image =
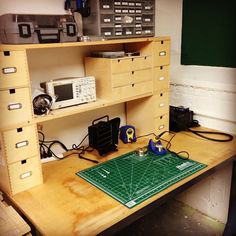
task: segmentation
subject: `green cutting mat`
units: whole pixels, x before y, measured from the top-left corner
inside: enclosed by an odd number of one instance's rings
[[[100,189],[120,202],[129,208],[133,207],[152,196],[179,181],[206,167],[204,164],[188,159],[189,160],[184,160],[170,153],[163,156],[158,156],[149,151],[147,155],[140,157],[135,152],[131,152],[116,158],[76,173],[76,174]]]

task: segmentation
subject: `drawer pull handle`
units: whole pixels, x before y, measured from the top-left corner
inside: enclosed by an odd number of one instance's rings
[[[159,106],[160,107],[164,107],[166,105],[164,103],[160,103]]]
[[[33,174],[31,173],[33,172],[29,171],[27,172],[26,172],[20,175],[20,179],[24,179],[29,177]]]
[[[16,73],[17,72],[17,68],[15,67],[5,67],[7,68],[3,68],[2,71],[3,74],[9,74]]]
[[[160,125],[159,127],[159,131],[160,130],[164,129],[165,126],[164,125]]]
[[[8,106],[8,110],[14,110],[21,109],[22,108],[22,104],[20,103],[16,103],[14,104],[9,104]]]
[[[162,76],[158,79],[161,81],[165,80],[165,78],[166,77]]]
[[[24,147],[28,145],[29,143],[26,139],[25,141],[19,142],[15,144],[15,147],[18,148]]]
[[[166,51],[161,51],[160,53],[159,51],[159,56],[166,56]]]

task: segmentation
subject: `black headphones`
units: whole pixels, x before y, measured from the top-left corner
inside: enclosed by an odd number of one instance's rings
[[[39,115],[43,115],[48,113],[49,112],[52,105],[52,97],[46,94],[41,94],[37,96],[33,99],[33,102],[34,114]]]

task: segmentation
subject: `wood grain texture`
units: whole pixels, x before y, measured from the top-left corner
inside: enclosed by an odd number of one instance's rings
[[[95,235],[101,232],[140,209],[189,181],[208,170],[221,164],[236,155],[236,140],[226,143],[219,143],[211,142],[193,135],[192,133],[182,132],[177,134],[172,141],[172,150],[177,151],[185,150],[189,152],[190,158],[208,165],[206,168],[164,190],[132,209],[127,208],[112,198],[77,176],[75,173],[93,165],[91,162],[79,159],[76,155],[63,160],[50,163],[43,164],[44,184],[38,186],[24,192],[16,194],[11,199],[33,223],[40,232],[45,235]],[[147,140],[141,139],[139,142],[131,144],[119,144],[119,151],[111,154],[106,157],[100,158],[96,152],[88,155],[91,158],[97,159],[102,162],[142,146],[147,145]],[[172,135],[165,135],[165,139],[170,139]]]

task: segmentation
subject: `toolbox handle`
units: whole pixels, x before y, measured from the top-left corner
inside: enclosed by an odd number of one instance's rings
[[[20,37],[25,38],[30,38],[31,36],[31,29],[29,24],[21,23],[23,24],[18,24],[19,32]]]
[[[98,118],[92,121],[92,125],[94,125],[96,121],[103,120],[101,119],[107,118],[107,121],[109,121],[109,117],[110,116],[106,115],[105,116]]]
[[[60,41],[60,30],[57,31],[59,32],[53,33],[43,33],[39,31],[41,30],[35,30],[37,34],[39,42],[40,43],[59,43]]]

